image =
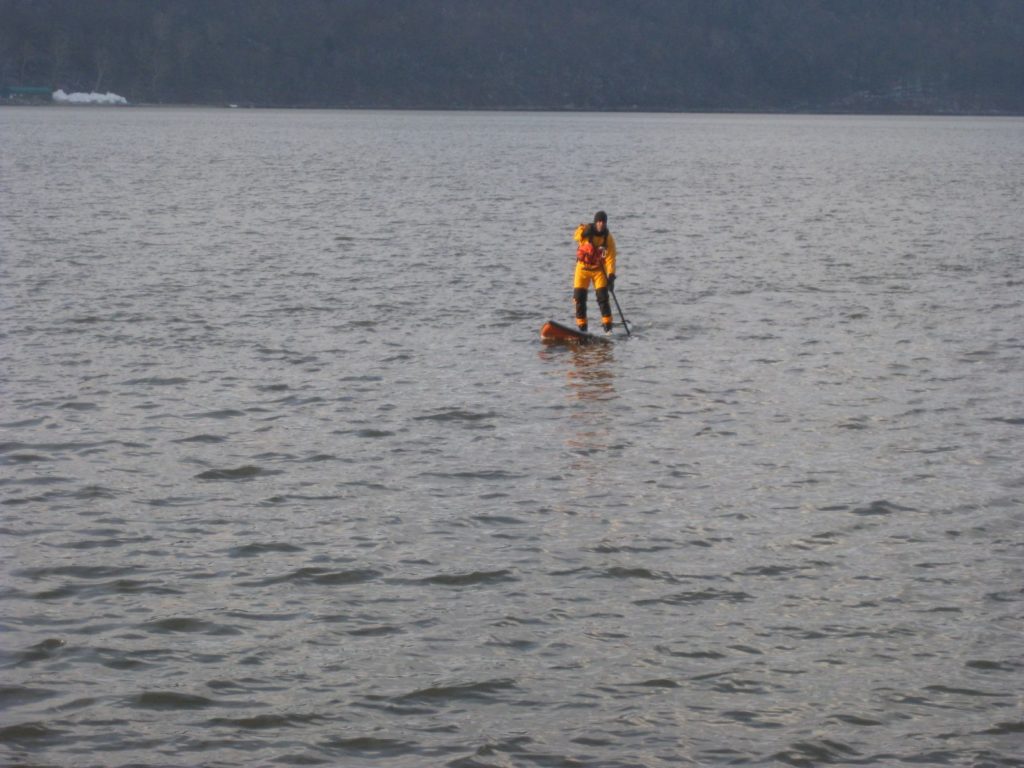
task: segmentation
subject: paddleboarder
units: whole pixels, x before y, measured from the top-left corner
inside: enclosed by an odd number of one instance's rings
[[[613,319],[609,299],[609,289],[614,290],[616,258],[616,242],[607,226],[607,213],[599,211],[594,215],[592,224],[580,224],[575,230],[574,239],[578,244],[573,285],[573,295],[577,328],[582,331],[587,331],[587,302],[589,285],[593,283],[605,333],[611,333]]]

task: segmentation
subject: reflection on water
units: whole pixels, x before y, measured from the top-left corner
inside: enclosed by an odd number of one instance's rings
[[[585,344],[547,345],[540,355],[544,360],[564,367],[565,392],[573,413],[569,421],[573,428],[565,433],[565,446],[573,457],[568,465],[577,481],[572,496],[585,496],[598,486],[608,451],[615,439],[609,424],[612,408],[609,403],[619,398],[615,385],[615,365],[614,344]]]
[[[540,354],[543,361],[567,361],[565,373],[570,399],[581,401],[602,401],[615,399],[619,396],[615,388],[614,360],[614,344],[566,344],[545,346]]]
[[[594,344],[590,345],[571,345],[570,352],[571,367],[567,369],[566,375],[570,393],[577,399],[583,401],[591,401],[612,400],[618,397],[615,387],[614,362],[614,349],[612,344]]]

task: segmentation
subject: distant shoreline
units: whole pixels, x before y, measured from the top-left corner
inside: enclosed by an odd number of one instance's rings
[[[96,103],[62,103],[53,101],[8,99],[0,101],[0,107],[51,107],[71,109],[123,109],[128,108],[179,109],[276,110],[394,112],[477,112],[482,113],[623,114],[705,115],[823,116],[904,117],[1000,117],[1005,118],[1024,117],[1024,111],[892,110],[808,110],[698,109],[654,109],[622,108],[588,109],[564,107],[484,107],[467,106],[451,107],[430,106],[420,107],[385,106],[289,105],[259,104],[149,103],[108,104]]]

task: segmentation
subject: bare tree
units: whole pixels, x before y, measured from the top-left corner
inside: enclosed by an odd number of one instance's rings
[[[93,60],[96,67],[96,77],[93,92],[100,92],[103,80],[112,63],[112,59],[109,48],[105,45],[101,45],[95,49]]]
[[[53,37],[50,47],[50,60],[51,64],[49,85],[52,87],[59,87],[61,83],[61,79],[70,54],[71,47],[70,42],[70,38],[66,32],[60,31]]]
[[[34,65],[38,55],[36,47],[31,40],[27,39],[22,42],[19,51],[19,80],[22,85],[26,84],[30,78],[34,73]]]

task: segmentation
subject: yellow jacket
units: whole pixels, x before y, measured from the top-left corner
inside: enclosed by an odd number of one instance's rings
[[[616,256],[616,246],[614,237],[606,228],[604,234],[592,233],[590,237],[585,237],[585,231],[589,225],[585,224],[580,224],[576,229],[574,235],[574,241],[581,244],[585,241],[589,242],[596,248],[602,247],[605,249],[604,256],[604,265],[605,271],[609,276],[615,274]]]

